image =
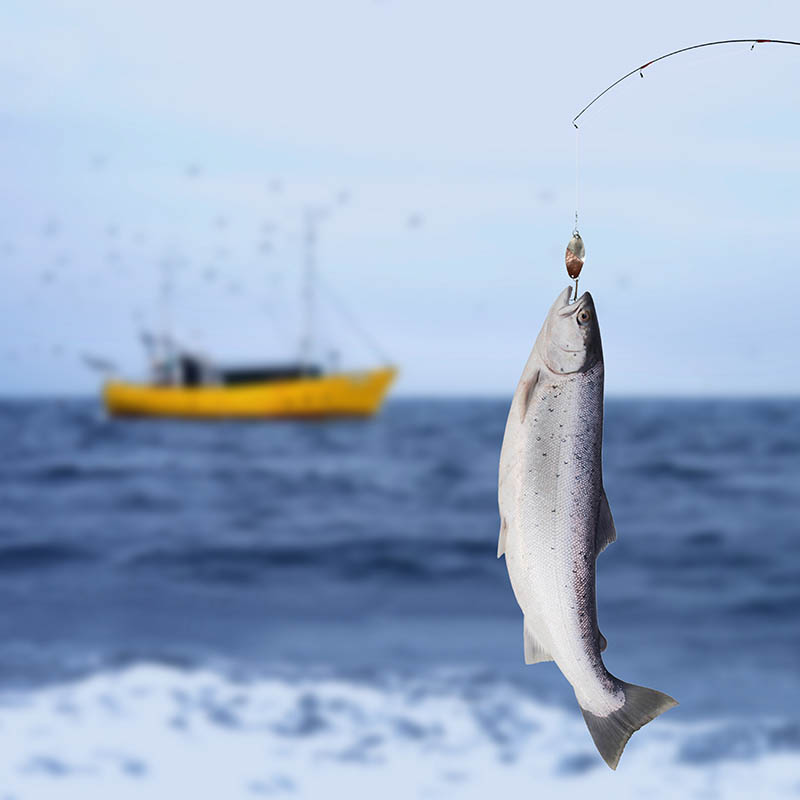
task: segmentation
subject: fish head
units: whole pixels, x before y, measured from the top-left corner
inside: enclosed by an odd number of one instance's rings
[[[567,374],[585,371],[589,369],[602,358],[602,348],[599,328],[595,308],[591,294],[587,291],[573,303],[569,302],[572,292],[572,287],[567,287],[558,297],[548,313],[540,338],[540,353],[547,367],[556,374]]]

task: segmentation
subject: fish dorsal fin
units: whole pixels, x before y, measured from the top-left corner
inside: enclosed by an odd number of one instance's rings
[[[503,515],[501,518],[501,525],[499,535],[497,558],[499,558],[504,555],[506,547],[506,536],[508,527],[506,519]]]
[[[532,632],[527,622],[524,622],[523,628],[524,634],[524,656],[526,665],[554,660],[547,650],[543,647]]]
[[[608,545],[616,540],[617,536],[613,519],[604,488],[601,493],[598,515],[595,542],[595,551],[596,555],[603,551]]]
[[[521,422],[524,422],[531,401],[539,378],[540,372],[537,368],[531,376],[524,381],[522,385],[520,413]]]

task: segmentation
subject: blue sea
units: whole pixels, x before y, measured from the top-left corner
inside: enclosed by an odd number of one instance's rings
[[[0,800],[223,798],[487,798],[504,791],[526,797],[739,798],[800,796],[800,400],[718,401],[609,400],[605,436],[605,484],[620,538],[598,558],[599,625],[609,642],[604,661],[615,675],[672,694],[681,704],[634,735],[615,774],[597,755],[570,688],[553,664],[523,664],[522,621],[502,560],[497,560],[496,472],[508,400],[395,400],[370,421],[207,423],[107,419],[96,400],[0,401]]]

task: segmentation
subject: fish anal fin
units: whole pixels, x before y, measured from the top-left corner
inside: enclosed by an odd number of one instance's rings
[[[531,376],[522,383],[520,414],[521,421],[524,422],[534,392],[539,378],[539,369],[536,369]]]
[[[617,537],[613,518],[604,489],[601,494],[597,521],[595,543],[595,553],[596,555],[603,551],[608,545],[615,541]]]
[[[508,526],[506,519],[503,515],[501,518],[501,525],[499,535],[497,558],[499,558],[504,555],[506,547],[506,538]]]
[[[524,656],[526,665],[555,660],[540,643],[530,629],[526,622],[523,626],[524,642]]]

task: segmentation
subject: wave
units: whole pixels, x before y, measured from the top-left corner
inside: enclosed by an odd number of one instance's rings
[[[42,488],[50,484],[94,482],[114,482],[129,477],[134,474],[131,470],[121,466],[108,464],[102,465],[90,465],[77,460],[70,461],[60,461],[30,468],[23,468],[7,466],[0,475],[4,482],[15,482],[19,484]]]
[[[151,800],[292,796],[298,798],[379,797],[390,799],[430,796],[471,800],[509,791],[550,798],[575,798],[589,793],[622,799],[646,796],[746,798],[756,796],[780,798],[798,790],[800,726],[796,720],[685,722],[664,717],[633,737],[617,773],[611,773],[596,754],[578,711],[546,705],[507,683],[482,676],[443,674],[403,678],[388,675],[367,682],[340,678],[232,677],[208,670],[186,670],[163,665],[139,664],[116,671],[99,673],[70,684],[0,696],[1,784],[7,796],[48,798],[79,797],[85,800],[147,796]]]
[[[155,548],[130,556],[128,567],[171,573],[188,580],[228,582],[255,581],[272,571],[296,567],[311,567],[350,581],[394,579],[401,580],[429,580],[442,577],[464,577],[486,573],[494,569],[494,543],[465,540],[431,544],[425,541],[375,540],[358,541],[351,539],[324,544],[304,542],[298,544],[281,543],[234,545],[194,545],[178,548]]]
[[[0,573],[15,573],[29,570],[62,566],[69,563],[91,561],[95,559],[95,554],[86,548],[54,542],[27,543],[9,544],[0,548]]]

